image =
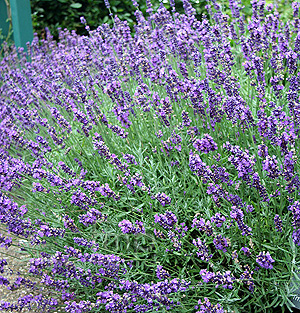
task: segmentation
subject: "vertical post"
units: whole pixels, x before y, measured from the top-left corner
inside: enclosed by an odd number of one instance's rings
[[[9,29],[9,22],[7,22],[8,16],[8,8],[6,4],[5,0],[0,0],[0,27],[2,35],[4,38],[5,40],[8,35]],[[2,41],[0,38],[0,43],[1,45]]]
[[[26,48],[26,43],[32,41],[33,37],[33,31],[31,15],[30,0],[10,0],[11,13],[13,29],[13,36],[16,47],[22,47]]]

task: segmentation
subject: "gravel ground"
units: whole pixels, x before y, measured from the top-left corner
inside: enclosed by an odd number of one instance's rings
[[[47,288],[38,283],[39,280],[33,276],[28,276],[28,268],[29,270],[28,260],[30,259],[30,255],[23,251],[21,251],[20,247],[17,247],[18,244],[22,245],[23,240],[12,235],[8,234],[1,230],[0,233],[6,236],[13,238],[13,245],[7,249],[4,248],[0,248],[0,259],[6,259],[8,264],[4,268],[4,273],[0,274],[1,275],[6,278],[12,283],[19,277],[23,277],[29,279],[33,282],[36,282],[36,290],[32,290],[24,286],[21,287],[13,291],[8,290],[6,286],[0,284],[0,302],[3,301],[12,303],[17,305],[18,298],[23,297],[30,294],[36,295],[41,294],[49,296],[50,295],[53,297],[58,299],[55,295],[54,291]],[[31,310],[24,308],[20,311],[17,311],[23,313],[27,312],[38,313],[42,313],[41,308],[38,308],[34,305]],[[65,312],[61,308],[50,312],[56,313]]]

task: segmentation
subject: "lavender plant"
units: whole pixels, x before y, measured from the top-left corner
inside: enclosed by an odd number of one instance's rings
[[[23,285],[28,288],[28,294],[16,303],[0,302],[0,310],[11,311],[38,305],[42,313],[60,307],[66,312],[214,312],[273,312],[275,307],[290,310],[299,279],[294,286],[300,261],[298,250],[300,243],[300,185],[298,161],[300,114],[299,85],[300,32],[299,3],[293,2],[293,19],[287,23],[282,22],[275,6],[252,0],[252,18],[247,23],[241,14],[241,2],[230,1],[231,16],[224,14],[222,5],[215,1],[207,4],[208,15],[197,21],[194,9],[188,0],[183,0],[184,15],[176,13],[173,0],[171,13],[161,5],[157,11],[152,10],[151,3],[147,1],[149,17],[144,18],[135,0],[137,24],[133,38],[127,23],[115,16],[113,29],[105,23],[92,32],[86,24],[90,36],[79,36],[75,32],[61,31],[57,43],[48,32],[46,39],[35,38],[28,46],[28,54],[6,46],[0,69],[1,106],[0,117],[0,221],[3,229],[26,240],[22,247],[30,255],[28,277],[10,281],[4,274],[9,265],[5,259],[0,260],[0,283],[13,290]],[[58,296],[33,295],[31,277],[36,277]],[[0,246],[8,249],[13,243],[12,238],[0,235]]]

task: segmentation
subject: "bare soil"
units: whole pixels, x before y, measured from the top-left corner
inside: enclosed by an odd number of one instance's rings
[[[25,279],[29,279],[33,282],[37,282],[34,290],[22,285],[17,289],[12,291],[6,288],[8,287],[0,284],[0,303],[4,301],[13,304],[18,304],[18,298],[23,297],[30,294],[35,295],[42,294],[46,296],[50,296],[54,298],[59,299],[55,294],[55,291],[48,288],[39,283],[39,278],[33,276],[28,274],[29,267],[29,263],[30,255],[20,249],[24,241],[24,240],[17,237],[2,230],[1,229],[0,233],[13,239],[13,245],[7,249],[5,248],[0,248],[0,259],[6,259],[8,264],[4,268],[4,273],[0,274],[2,276],[8,279],[11,284],[19,277],[24,277]],[[23,308],[20,312],[25,313],[29,312],[36,313],[42,313],[41,308],[38,308],[34,303],[30,310],[27,308]],[[56,313],[63,312],[63,310],[59,308],[50,312]]]

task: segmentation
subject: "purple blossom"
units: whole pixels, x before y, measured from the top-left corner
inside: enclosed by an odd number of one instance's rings
[[[209,260],[212,256],[212,254],[209,254],[209,249],[205,242],[206,241],[203,241],[199,238],[195,239],[194,238],[192,242],[195,247],[197,247],[197,249],[196,253],[198,257],[202,260],[206,262],[209,262]]]
[[[118,225],[121,229],[121,231],[125,234],[132,234],[145,233],[145,229],[142,222],[141,221],[137,221],[135,222],[135,226],[128,220],[122,220]]]
[[[278,162],[275,156],[273,155],[272,157],[268,155],[267,155],[265,160],[262,163],[262,169],[266,171],[268,176],[273,179],[277,178],[280,174],[280,172],[278,166]]]
[[[162,266],[158,265],[157,264],[156,273],[157,278],[161,280],[168,279],[170,276],[169,272],[164,269],[163,268]]]
[[[205,221],[206,220],[202,218],[198,219],[197,217],[195,217],[192,222],[191,228],[196,228],[200,231],[203,232],[209,236],[212,236],[213,232],[212,225],[211,227],[211,222],[209,220]]]
[[[218,149],[218,147],[216,143],[214,141],[212,137],[208,134],[204,134],[203,138],[201,139],[196,139],[193,144],[194,148],[198,151],[204,153],[209,153],[210,151],[214,151]]]
[[[258,146],[258,150],[257,154],[261,157],[264,158],[268,156],[268,147],[266,145],[262,144]]]
[[[232,211],[230,213],[230,217],[234,219],[236,222],[238,226],[238,228],[242,231],[242,235],[248,236],[251,235],[252,229],[244,223],[244,214],[242,210],[237,208],[238,207],[233,206],[232,209]]]
[[[254,291],[255,285],[253,281],[253,276],[252,278],[253,272],[248,264],[247,264],[245,265],[244,266],[245,270],[244,271],[240,276],[240,278],[239,278],[243,283],[247,285],[249,290],[252,292]]]
[[[164,193],[159,193],[156,195],[156,199],[160,202],[162,206],[169,205],[171,202],[171,198]]]
[[[204,301],[199,300],[198,303],[198,304],[200,307],[198,311],[195,313],[210,313],[214,312],[217,313],[223,313],[225,312],[223,308],[219,303],[215,304],[212,304],[208,298],[204,297]]]
[[[273,260],[269,252],[262,251],[264,252],[260,252],[256,257],[256,261],[262,268],[271,269],[273,268],[272,262],[273,263],[276,261],[274,260]]]
[[[226,217],[222,215],[220,214],[222,213],[217,212],[212,218],[211,216],[211,221],[213,224],[214,222],[217,227],[221,227],[226,220]]]
[[[300,203],[299,201],[295,201],[292,205],[288,207],[288,210],[292,212],[292,225],[295,230],[298,229],[300,229]]]
[[[282,232],[282,226],[283,228],[282,220],[278,214],[276,214],[274,218],[274,222],[276,231],[278,232]]]
[[[0,259],[0,273],[3,273],[4,271],[4,266],[8,264],[6,260],[7,259]]]
[[[103,214],[99,210],[92,208],[85,214],[83,214],[78,216],[79,222],[87,226],[95,224],[97,222],[102,222],[106,220],[107,218],[107,216]]]
[[[173,212],[169,211],[167,211],[163,214],[156,214],[154,217],[154,221],[155,223],[159,223],[163,228],[167,230],[171,230],[173,227],[178,221],[177,217],[176,216]]]
[[[138,163],[136,161],[134,156],[130,154],[123,154],[123,158],[127,163],[137,165]]]
[[[8,279],[0,275],[0,285],[8,286],[10,283]]]
[[[216,249],[221,250],[224,252],[227,252],[228,243],[226,238],[219,234],[220,235],[216,235],[213,241],[214,245],[215,245]]]
[[[233,284],[235,280],[235,278],[231,273],[231,271],[227,271],[222,274],[221,272],[211,272],[205,269],[202,269],[200,272],[201,277],[205,283],[207,283],[211,282],[216,284],[215,288],[216,287],[217,289],[220,285],[225,289],[233,289]]]
[[[293,231],[292,235],[292,239],[295,244],[299,246],[300,246],[300,229],[296,229],[298,230]]]
[[[247,247],[243,247],[242,246],[241,251],[243,251],[245,255],[250,256],[251,254],[251,252],[249,248]]]
[[[3,247],[7,249],[11,246],[12,242],[12,238],[10,237],[5,237],[4,235],[0,234],[0,247]]]

